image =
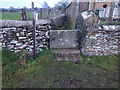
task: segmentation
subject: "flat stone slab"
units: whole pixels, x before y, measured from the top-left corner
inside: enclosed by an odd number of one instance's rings
[[[80,51],[75,49],[56,49],[51,51],[56,54],[67,54],[76,53],[80,53]]]
[[[72,61],[77,62],[78,61],[82,61],[82,56],[81,58],[79,50],[73,49],[55,49],[57,50],[52,50],[53,55],[54,53],[54,57],[56,60],[63,61]]]

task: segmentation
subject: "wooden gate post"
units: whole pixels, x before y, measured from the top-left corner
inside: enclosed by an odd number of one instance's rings
[[[47,16],[48,14],[47,19],[49,19],[50,15],[50,8],[48,8],[47,11]]]
[[[36,59],[36,13],[34,9],[34,2],[32,2],[32,6],[33,18],[33,58]]]
[[[42,19],[42,8],[40,8],[40,19]]]
[[[22,20],[26,20],[25,21],[27,20],[26,13],[25,9],[21,9],[21,14]]]
[[[26,13],[25,9],[24,8],[24,12],[25,22],[27,20]]]

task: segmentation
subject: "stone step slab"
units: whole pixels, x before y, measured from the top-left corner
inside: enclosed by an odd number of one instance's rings
[[[81,58],[79,50],[73,49],[55,49],[57,50],[52,50],[52,52],[54,55],[55,60],[64,61],[74,61],[75,62],[82,61],[82,56]]]

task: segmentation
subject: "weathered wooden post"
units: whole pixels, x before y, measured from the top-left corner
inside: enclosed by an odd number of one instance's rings
[[[47,19],[49,19],[50,15],[50,9],[48,7],[47,11],[48,11],[47,15],[48,15]]]
[[[42,8],[40,8],[40,19],[42,19]]]
[[[57,10],[55,10],[55,15],[57,15]]]
[[[26,20],[25,21],[27,20],[26,13],[25,9],[21,9],[21,14],[22,20]]]
[[[34,9],[34,2],[32,2],[32,10],[33,14],[32,12],[33,16],[33,58],[36,59],[36,11]]]
[[[58,11],[59,13],[60,16],[60,10]]]
[[[21,20],[24,20],[23,13],[23,9],[21,9]]]
[[[25,22],[27,19],[26,12],[24,8],[24,12]]]
[[[53,18],[55,15],[55,9],[53,12]]]
[[[45,19],[47,19],[47,8],[45,8]]]

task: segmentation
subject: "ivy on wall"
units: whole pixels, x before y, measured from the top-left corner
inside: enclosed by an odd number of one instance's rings
[[[81,14],[77,17],[76,24],[76,29],[78,29],[78,31],[76,35],[76,42],[75,40],[76,44],[78,50],[79,49],[81,53],[82,54],[81,50],[84,45],[86,34],[86,28],[84,23],[84,19],[83,19]]]

